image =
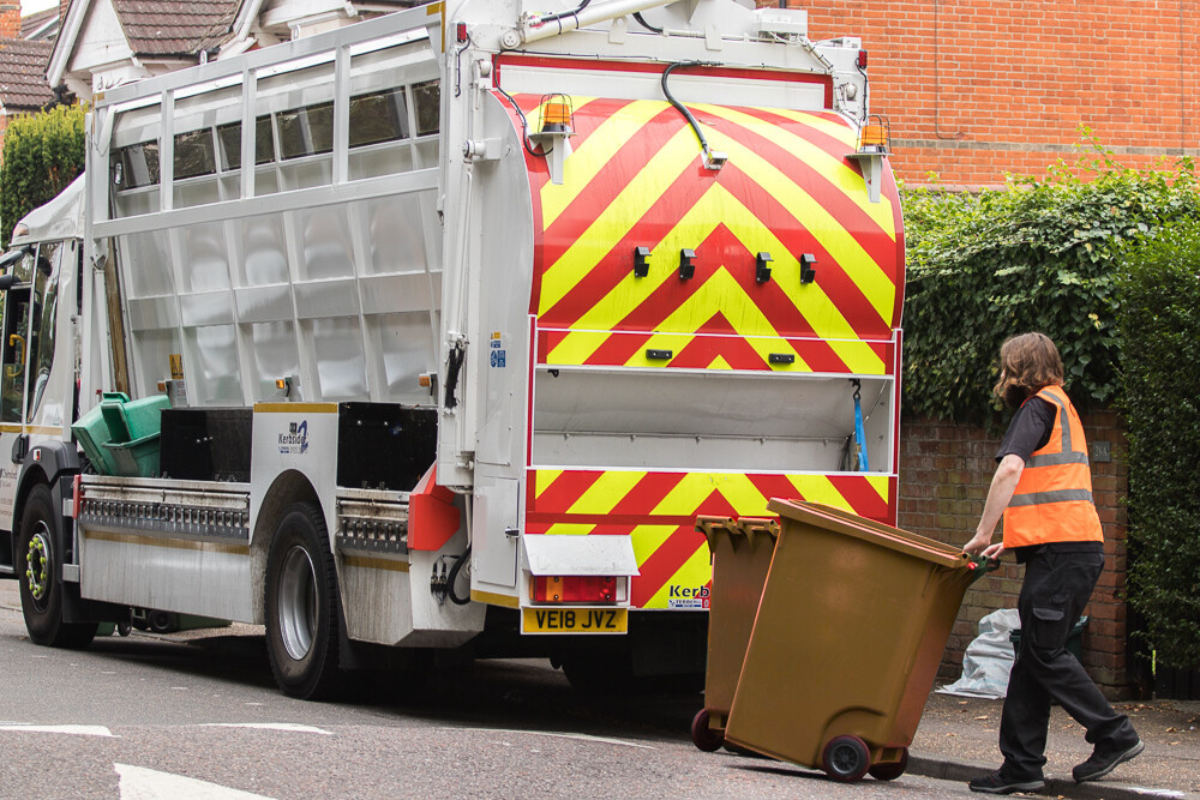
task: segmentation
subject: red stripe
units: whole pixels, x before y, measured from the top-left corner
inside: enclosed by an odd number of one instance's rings
[[[732,369],[747,370],[757,370],[770,369],[769,365],[759,353],[743,337],[701,336],[695,338],[676,355],[669,364],[670,368],[680,368],[701,369],[706,368],[720,356]]]
[[[856,513],[862,516],[885,522],[889,514],[889,502],[880,497],[877,491],[865,478],[857,476],[829,476],[830,482]]]
[[[639,334],[628,336],[609,336],[584,362],[589,365],[623,365],[636,355],[651,338],[651,334]]]
[[[741,178],[722,184],[761,220],[771,220],[772,232],[787,249],[787,254],[796,259],[806,252],[816,257],[816,282],[844,316],[860,337],[870,335],[885,336],[890,334],[891,320],[885,320],[841,264],[820,244],[816,234],[807,228],[776,198],[754,183],[734,165],[725,167],[732,178]],[[875,257],[881,275],[894,285],[890,259],[894,256],[892,241],[881,232],[867,236],[847,224],[846,230],[853,239]],[[837,198],[850,203],[841,192],[828,191],[816,198],[839,223],[846,221],[835,208],[840,203]],[[805,287],[797,283],[786,290],[802,306]],[[888,249],[883,250],[868,243],[869,239],[882,240]],[[773,254],[778,262],[782,254]],[[855,262],[860,272],[862,264]],[[749,259],[752,266],[754,253]]]
[[[546,490],[535,496],[536,485],[532,469],[529,473],[528,512],[565,512],[594,484],[604,475],[603,471],[563,471]]]
[[[585,525],[599,525],[603,524],[635,526],[644,524],[649,525],[694,525],[696,513],[721,514],[726,512],[705,510],[704,512],[695,512],[691,514],[653,515],[648,512],[629,514],[574,514],[563,512],[535,511],[526,513],[526,521],[542,525],[562,524]]]
[[[681,128],[676,110],[667,105],[663,110],[646,122],[614,154],[545,231],[547,264],[553,264],[594,222],[600,211],[611,205],[632,180],[649,165]],[[589,104],[575,116],[586,121],[593,130],[608,117],[591,117]],[[572,146],[576,151],[586,144],[586,135],[581,131]],[[697,144],[697,159],[701,155]]]
[[[613,514],[627,515],[638,514],[649,515],[674,488],[686,477],[686,473],[671,473],[651,472],[643,476],[612,509]]]
[[[690,168],[685,170],[651,207],[587,274],[579,277],[573,287],[541,316],[545,324],[569,326],[581,317],[632,273],[635,246],[645,246],[653,250],[709,188],[712,174],[700,164],[701,155],[698,147],[696,157]],[[562,254],[576,239],[561,239],[562,228],[556,223],[544,237],[545,263],[547,269],[557,261],[554,253]],[[584,229],[594,221],[596,212],[593,207],[590,217],[578,220],[573,224]],[[695,180],[696,171],[709,172],[708,181]],[[661,265],[652,262],[651,268],[657,272]]]
[[[690,526],[678,528],[639,568],[640,576],[631,579],[631,602],[634,607],[643,608],[649,601],[694,554],[701,547],[708,548],[704,535],[696,531]]]

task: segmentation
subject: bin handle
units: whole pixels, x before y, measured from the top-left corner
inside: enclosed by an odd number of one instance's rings
[[[970,556],[966,568],[972,572],[972,583],[988,573],[998,570],[1001,564],[1000,559],[992,558],[985,556],[978,555],[976,556]]]

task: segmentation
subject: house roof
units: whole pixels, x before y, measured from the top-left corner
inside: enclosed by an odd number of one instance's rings
[[[186,2],[169,2],[162,0],[113,0],[113,5],[124,29],[131,49],[138,56],[191,56],[219,45],[231,35],[233,22],[240,5],[240,0],[190,0]]]
[[[16,39],[1,39],[0,44],[0,100],[8,111],[21,110],[38,110],[55,99],[46,78],[47,67],[53,47],[53,43],[46,41],[31,41]]]
[[[48,23],[56,20],[59,16],[60,11],[58,5],[44,10],[21,17],[21,26],[20,35],[22,39],[28,39],[35,33],[44,27]]]

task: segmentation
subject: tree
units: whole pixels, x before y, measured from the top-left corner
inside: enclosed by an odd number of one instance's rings
[[[3,159],[0,169],[0,244],[7,248],[13,226],[31,210],[49,201],[65,188],[83,171],[85,164],[84,122],[86,107],[78,104],[71,106],[59,105],[48,111],[13,117],[4,134]]]

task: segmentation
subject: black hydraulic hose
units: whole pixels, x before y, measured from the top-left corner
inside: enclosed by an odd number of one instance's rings
[[[655,33],[660,34],[664,32],[663,28],[654,26],[646,22],[639,11],[632,15],[637,22],[643,27]]]
[[[591,0],[583,0],[575,9],[556,13],[537,18],[535,21],[538,26],[552,22],[555,22],[576,15],[590,4]]]
[[[469,545],[462,555],[450,569],[447,581],[447,593],[450,600],[457,605],[465,605],[470,602],[470,598],[469,593],[466,598],[460,598],[455,591],[455,585],[461,568],[469,559],[471,552],[471,546]]]
[[[676,68],[698,66],[720,66],[715,62],[693,60],[672,63],[664,70],[661,81],[662,90],[668,100],[685,118],[695,132],[706,158],[710,156],[711,152],[708,142],[703,134],[697,121],[690,111],[672,95],[668,87],[668,78]]]
[[[457,399],[455,394],[461,368],[465,355],[465,349],[459,342],[449,354],[447,374],[445,386],[444,405],[446,409],[454,409],[457,405]]]
[[[528,131],[528,121],[523,111],[511,96],[502,88],[498,86],[496,88],[500,93],[512,106],[519,118],[522,126],[522,139],[525,150],[531,155],[537,157],[545,158],[547,154],[546,152],[539,153],[533,149],[529,142]]]

